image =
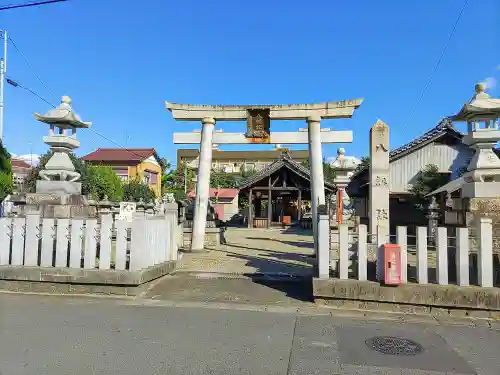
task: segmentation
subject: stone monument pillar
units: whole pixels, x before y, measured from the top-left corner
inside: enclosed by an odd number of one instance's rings
[[[390,230],[389,223],[389,151],[390,144],[389,135],[389,126],[379,119],[373,126],[370,131],[370,166],[369,173],[370,177],[369,194],[369,221],[371,238],[373,243],[376,235],[382,231],[388,236]]]

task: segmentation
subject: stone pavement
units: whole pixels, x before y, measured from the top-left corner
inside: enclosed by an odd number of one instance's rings
[[[177,272],[237,274],[278,274],[308,277],[313,277],[313,267],[315,260],[311,256],[314,252],[311,231],[307,231],[284,229],[262,229],[228,228],[225,234],[226,243],[222,245],[217,249],[213,249],[205,253],[184,253],[179,263]]]
[[[142,300],[0,294],[0,373],[7,375],[100,374],[148,375],[165,374],[193,374],[306,375],[361,374],[462,375],[467,374],[500,375],[500,333],[496,329],[434,324],[407,324],[322,315],[217,309],[196,307],[173,307]]]

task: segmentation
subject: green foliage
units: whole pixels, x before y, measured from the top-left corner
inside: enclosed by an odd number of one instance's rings
[[[11,160],[11,156],[3,145],[3,144],[0,140],[0,201],[3,201],[8,195],[12,193],[13,189],[12,167]]]
[[[142,199],[144,203],[152,203],[156,198],[154,191],[150,189],[148,185],[144,184],[140,179],[135,179],[123,185],[123,200],[126,201],[138,202]]]
[[[171,163],[165,158],[161,158],[160,162],[162,169],[162,174],[164,174],[168,172],[171,168]]]
[[[323,161],[323,168],[324,178],[325,182],[328,182],[333,184],[336,174],[336,168],[334,167],[329,163],[324,160]]]
[[[189,192],[194,190],[194,184],[195,174],[194,170],[188,168],[186,164],[182,164],[176,169],[170,170],[162,176],[162,193],[173,193],[176,200],[182,200],[186,199],[186,191]]]
[[[12,174],[9,174],[4,172],[0,172],[0,201],[3,201],[8,195],[12,193],[13,189],[13,183]]]
[[[365,170],[369,170],[370,166],[370,161],[371,161],[370,157],[366,156],[365,156],[361,158],[361,162],[356,168],[354,171],[354,174],[356,174],[360,172]]]
[[[3,145],[3,144],[0,140],[0,172],[2,172],[8,174],[12,174],[11,154],[10,156],[10,154]]]
[[[323,170],[324,178],[325,182],[332,183],[334,181],[336,173],[336,168],[334,167],[324,159],[323,162]],[[310,169],[310,167],[309,160],[302,160],[301,165],[309,169]]]
[[[108,200],[118,202],[123,199],[124,191],[123,185],[120,179],[113,169],[109,166],[101,165],[88,165],[86,169],[90,186],[92,199],[97,200],[102,200],[107,196]]]
[[[82,195],[88,195],[92,193],[91,185],[89,177],[88,168],[87,164],[81,159],[72,153],[69,153],[69,156],[74,166],[76,171],[81,174],[80,181],[82,184]],[[39,164],[30,171],[24,182],[25,190],[32,193],[36,191],[36,182],[39,176],[39,172],[42,170],[53,154],[50,150],[43,154],[40,158]]]
[[[224,172],[220,172],[212,170],[210,177],[210,187],[219,188],[235,188],[237,185],[237,180],[235,176],[235,175],[228,173]]]
[[[415,183],[409,188],[409,192],[413,195],[413,199],[414,199],[417,206],[423,209],[425,204],[429,202],[430,199],[426,197],[426,195],[447,183],[449,179],[447,175],[439,173],[439,168],[433,164],[429,164],[424,167],[420,172]]]

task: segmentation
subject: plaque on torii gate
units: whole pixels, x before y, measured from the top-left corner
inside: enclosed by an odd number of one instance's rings
[[[323,163],[321,143],[351,143],[353,138],[352,131],[333,131],[329,129],[321,129],[320,125],[321,119],[351,118],[354,112],[362,103],[361,99],[333,102],[328,102],[312,104],[278,105],[205,105],[179,104],[166,101],[166,107],[177,121],[202,121],[202,132],[173,132],[174,144],[200,144],[200,151],[191,247],[191,251],[200,251],[204,249],[205,230],[209,196],[209,186],[212,157],[212,144],[308,144],[311,175],[312,214],[316,217],[318,205],[325,205]],[[270,120],[306,120],[308,125],[307,129],[301,129],[297,132],[272,132],[270,128]],[[215,131],[215,123],[221,121],[247,121],[247,131],[239,133],[225,133],[221,131]],[[313,226],[315,245],[317,249],[317,222],[313,219]]]

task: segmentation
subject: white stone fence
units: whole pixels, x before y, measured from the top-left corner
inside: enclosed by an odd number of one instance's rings
[[[177,214],[176,210],[166,210],[164,214],[150,217],[138,215],[130,222],[123,220],[113,220],[111,213],[101,215],[99,219],[92,218],[84,219],[56,219],[40,218],[39,213],[28,214],[25,218],[0,218],[0,266],[53,267],[59,268],[134,271],[145,269],[169,261],[174,261],[178,259],[179,230]]]
[[[362,281],[370,280],[375,281],[377,250],[378,244],[395,243],[399,245],[401,257],[401,283],[408,283],[448,285],[453,284],[461,286],[477,285],[483,287],[500,286],[500,255],[493,252],[492,222],[490,218],[480,218],[477,224],[476,237],[470,237],[469,228],[457,228],[455,237],[448,237],[447,228],[441,227],[437,228],[434,239],[430,241],[427,227],[417,227],[415,245],[410,245],[414,240],[407,235],[407,227],[397,227],[396,238],[391,241],[386,234],[380,233],[374,236],[368,233],[366,224],[357,226],[354,231],[350,231],[347,224],[341,224],[336,238],[337,246],[331,246],[326,234],[327,228],[325,223],[324,230],[320,234],[318,265],[318,278],[356,279]],[[322,220],[320,215],[320,224],[328,219]],[[375,241],[369,243],[372,236]]]

